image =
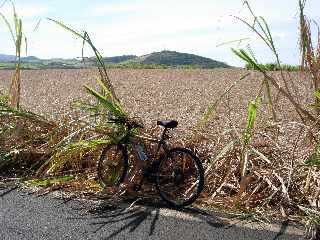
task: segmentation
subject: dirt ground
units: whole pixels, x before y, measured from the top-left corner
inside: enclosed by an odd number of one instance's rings
[[[109,75],[118,95],[126,109],[131,115],[141,117],[146,124],[150,126],[154,125],[157,119],[176,119],[180,122],[177,131],[184,132],[191,129],[198,121],[210,103],[214,102],[231,84],[247,72],[246,70],[236,69],[194,70],[157,69],[143,70],[121,69],[110,69]],[[81,98],[89,98],[82,85],[87,84],[92,86],[96,85],[95,80],[98,75],[97,70],[62,70],[23,70],[22,75],[22,105],[26,108],[35,112],[43,114],[50,118],[55,118],[65,114],[70,114],[71,109],[70,105],[73,100]],[[223,100],[219,107],[217,116],[212,124],[230,124],[230,120],[236,126],[244,126],[246,118],[246,111],[249,100],[253,100],[258,92],[260,84],[263,79],[261,74],[253,71],[249,76],[238,83]],[[297,73],[291,73],[289,77],[293,79],[291,86],[300,102],[310,103],[312,98],[309,83],[304,75]],[[297,117],[290,103],[289,103],[273,89],[275,104],[279,120],[295,121]],[[265,124],[271,116],[266,97],[264,97],[258,115],[258,124]],[[0,70],[0,89],[8,88],[12,72],[8,70]],[[279,77],[279,73],[274,73],[275,77]]]

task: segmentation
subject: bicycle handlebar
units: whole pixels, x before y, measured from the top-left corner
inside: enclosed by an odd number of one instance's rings
[[[108,123],[117,123],[126,125],[129,129],[138,128],[144,128],[144,125],[136,122],[132,120],[130,120],[123,118],[110,118],[110,122],[109,120]]]

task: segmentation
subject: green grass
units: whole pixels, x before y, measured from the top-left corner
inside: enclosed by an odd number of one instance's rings
[[[267,63],[265,64],[258,64],[259,67],[268,71],[280,71],[282,70],[292,72],[298,71],[300,70],[300,66],[294,65],[285,64],[281,64],[280,66],[276,63]],[[259,68],[252,64],[248,63],[245,66],[246,69],[249,70],[259,70]]]
[[[74,60],[67,60],[60,59],[56,60],[42,60],[38,62],[20,62],[20,69],[30,69],[34,70],[41,69],[76,69],[91,68],[95,68],[97,64],[88,63],[84,65],[82,61]],[[106,64],[105,67],[109,69],[115,68],[118,69],[197,69],[201,67],[194,65],[184,65],[172,66],[161,64],[147,64],[135,62],[122,62],[115,64]],[[0,69],[6,69],[11,70],[15,69],[15,62],[0,62]]]
[[[71,175],[67,175],[63,176],[59,176],[51,178],[34,179],[32,180],[26,181],[25,183],[30,186],[41,187],[47,187],[51,186],[55,184],[59,184],[64,183],[71,181],[75,179],[75,176]]]
[[[125,63],[114,64],[110,64],[106,66],[109,68],[113,68],[128,69],[165,69],[169,68],[169,66],[161,64],[146,64],[134,62],[123,62]]]

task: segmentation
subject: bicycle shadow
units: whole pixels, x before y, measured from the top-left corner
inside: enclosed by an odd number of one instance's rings
[[[116,226],[114,231],[109,234],[105,239],[109,239],[113,238],[117,236],[122,232],[126,231],[130,232],[134,232],[138,227],[144,225],[144,227],[149,224],[147,232],[149,236],[153,235],[158,221],[159,221],[161,209],[169,209],[163,202],[146,199],[140,199],[136,206],[130,208],[128,205],[115,207],[109,204],[102,204],[96,208],[89,211],[90,217],[92,222],[89,224],[95,228],[94,233],[106,229],[112,224],[126,222],[119,227]],[[200,209],[193,207],[187,207],[178,211],[190,215],[193,217],[205,222],[210,226],[216,228],[227,228],[230,224],[223,221],[217,217]]]
[[[54,207],[60,207],[71,202],[70,207],[74,210],[80,210],[80,216],[76,213],[76,217],[70,217],[70,219],[81,219],[85,221],[87,225],[90,225],[89,232],[93,234],[98,232],[104,236],[104,239],[109,239],[116,238],[122,235],[123,232],[131,232],[139,233],[138,228],[143,230],[144,234],[151,236],[160,233],[160,229],[165,229],[170,224],[175,225],[174,221],[189,221],[184,219],[176,219],[175,213],[188,215],[200,222],[208,225],[210,229],[228,229],[233,227],[237,227],[237,223],[226,222],[224,216],[194,207],[187,207],[178,211],[169,210],[166,204],[154,198],[141,198],[136,202],[131,199],[121,199],[121,204],[108,200],[104,200],[92,203],[92,201],[80,201],[76,196],[72,196],[57,202],[58,204]],[[290,224],[288,220],[281,223],[279,231],[269,239],[281,239],[285,238],[286,232]],[[0,186],[0,198],[15,191],[19,187],[10,185],[10,188]],[[174,216],[163,216],[163,210],[171,212]],[[183,226],[181,229],[177,228],[172,231],[179,231],[179,233],[184,231]],[[191,226],[188,222],[182,225],[189,227],[195,226],[197,223]],[[166,225],[164,224],[171,218],[171,222]],[[236,218],[240,222],[244,221],[241,218]],[[83,211],[86,214],[82,215]],[[94,197],[92,200],[96,200]]]
[[[19,188],[17,187],[19,186],[14,186],[10,187],[6,186],[0,186],[0,198],[4,197],[4,196],[9,194]]]
[[[282,237],[285,233],[289,225],[289,220],[286,220],[282,222],[281,225],[281,226],[278,232],[274,237],[272,240],[276,240],[281,238],[281,235]]]

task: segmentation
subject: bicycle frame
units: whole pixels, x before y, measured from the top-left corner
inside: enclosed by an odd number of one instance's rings
[[[164,130],[162,133],[160,138],[158,137],[151,136],[145,135],[136,135],[131,133],[131,130],[136,128],[127,127],[126,132],[123,137],[122,137],[118,143],[118,144],[122,144],[126,149],[127,151],[127,146],[130,145],[134,145],[136,139],[141,140],[145,140],[149,142],[158,143],[157,148],[155,156],[159,157],[158,155],[161,148],[166,152],[168,152],[169,149],[166,140],[170,138],[169,137],[167,134],[168,130],[167,128],[164,128]]]
[[[134,138],[141,140],[145,140],[149,142],[157,143],[157,148],[155,154],[155,156],[158,156],[160,150],[162,147],[164,151],[167,152],[168,152],[168,148],[169,149],[165,140],[161,136],[160,140],[159,138],[156,138],[152,136],[140,135],[136,135]]]
[[[136,141],[146,140],[146,141],[155,143],[157,144],[157,148],[153,159],[155,160],[151,166],[142,169],[143,173],[142,177],[136,188],[137,191],[140,190],[143,183],[146,178],[148,179],[154,175],[154,168],[161,159],[161,157],[165,155],[169,150],[166,140],[169,139],[168,132],[168,128],[164,128],[164,129],[160,137],[157,137],[145,135],[137,135],[132,133],[132,130],[137,128],[132,127],[128,126],[126,126],[126,128],[124,136],[119,140],[118,144],[121,144],[128,155],[128,146],[130,145],[134,145]],[[138,153],[134,147],[132,147],[133,151],[135,151],[137,156],[138,156],[139,161],[143,161],[145,160],[140,159]],[[159,155],[159,154],[161,147],[164,151],[164,155]],[[150,161],[151,160],[150,156],[146,153],[148,158],[146,161]]]

